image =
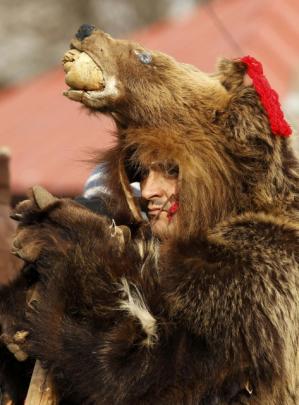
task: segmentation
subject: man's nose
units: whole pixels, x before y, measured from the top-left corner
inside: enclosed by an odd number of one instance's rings
[[[146,178],[141,182],[141,195],[144,199],[149,200],[153,198],[161,197],[162,193],[162,190],[160,186],[159,188],[159,182],[157,181],[155,173],[150,171],[150,172]]]

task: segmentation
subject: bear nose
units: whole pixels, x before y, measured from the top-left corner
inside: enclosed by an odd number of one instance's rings
[[[76,34],[76,38],[80,40],[81,41],[87,37],[91,35],[95,28],[95,26],[94,25],[86,24],[82,24],[78,30]]]

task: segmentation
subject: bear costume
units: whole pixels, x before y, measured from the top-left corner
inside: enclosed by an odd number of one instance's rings
[[[115,145],[96,159],[106,168],[107,187],[112,193],[101,200],[107,215],[94,213],[74,201],[55,198],[40,187],[34,187],[28,200],[19,204],[13,215],[19,222],[13,252],[33,268],[36,275],[39,300],[33,307],[23,305],[26,289],[23,277],[1,292],[1,319],[15,319],[6,329],[11,335],[18,330],[30,332],[19,345],[21,349],[50,369],[61,403],[133,405],[166,404],[191,405],[225,404],[286,405],[299,403],[299,361],[297,348],[299,335],[298,164],[289,141],[290,130],[282,115],[277,98],[264,76],[259,63],[251,58],[220,61],[216,73],[208,75],[158,52],[151,52],[129,41],[117,41],[91,26],[83,25],[72,43],[72,57],[85,53],[101,71],[104,84],[98,89],[83,88],[74,80],[66,95],[94,110],[111,114],[118,128]],[[166,167],[170,165],[178,168],[178,200],[170,219],[173,223],[173,233],[161,241],[153,236],[148,223],[142,219],[140,204],[131,192],[130,183],[141,178],[144,170],[157,161]],[[18,296],[19,304],[13,314],[10,303],[17,291],[23,291]]]

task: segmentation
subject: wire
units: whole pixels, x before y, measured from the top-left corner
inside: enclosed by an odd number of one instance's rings
[[[226,27],[215,11],[215,10],[212,5],[212,1],[208,1],[210,2],[207,2],[206,7],[207,12],[210,16],[211,20],[213,21],[215,25],[222,34],[223,36],[230,45],[232,49],[233,49],[240,55],[244,55],[244,53],[241,47],[237,41],[235,39],[231,33]]]

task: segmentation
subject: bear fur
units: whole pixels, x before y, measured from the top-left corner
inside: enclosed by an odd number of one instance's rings
[[[299,317],[299,279],[298,164],[288,139],[272,133],[267,115],[254,88],[246,82],[246,65],[239,60],[221,60],[214,74],[208,75],[159,53],[148,51],[129,41],[118,41],[97,30],[83,27],[71,45],[81,52],[86,52],[102,70],[106,85],[102,91],[68,90],[67,96],[98,112],[109,113],[115,119],[118,130],[115,145],[97,159],[105,165],[113,205],[111,217],[97,214],[70,200],[53,198],[40,188],[34,188],[30,199],[17,206],[15,216],[20,221],[13,251],[27,263],[32,263],[39,276],[40,301],[15,322],[16,327],[30,332],[21,348],[33,358],[40,359],[51,372],[62,403],[83,404],[147,405],[154,404],[235,404],[274,405],[299,403],[298,359]],[[148,224],[141,220],[140,207],[130,191],[130,182],[139,178],[142,171],[157,161],[178,166],[179,208],[175,216],[173,234],[161,242],[151,235]],[[2,298],[1,309],[2,320],[10,315],[10,306]],[[2,297],[8,292],[3,288]]]

